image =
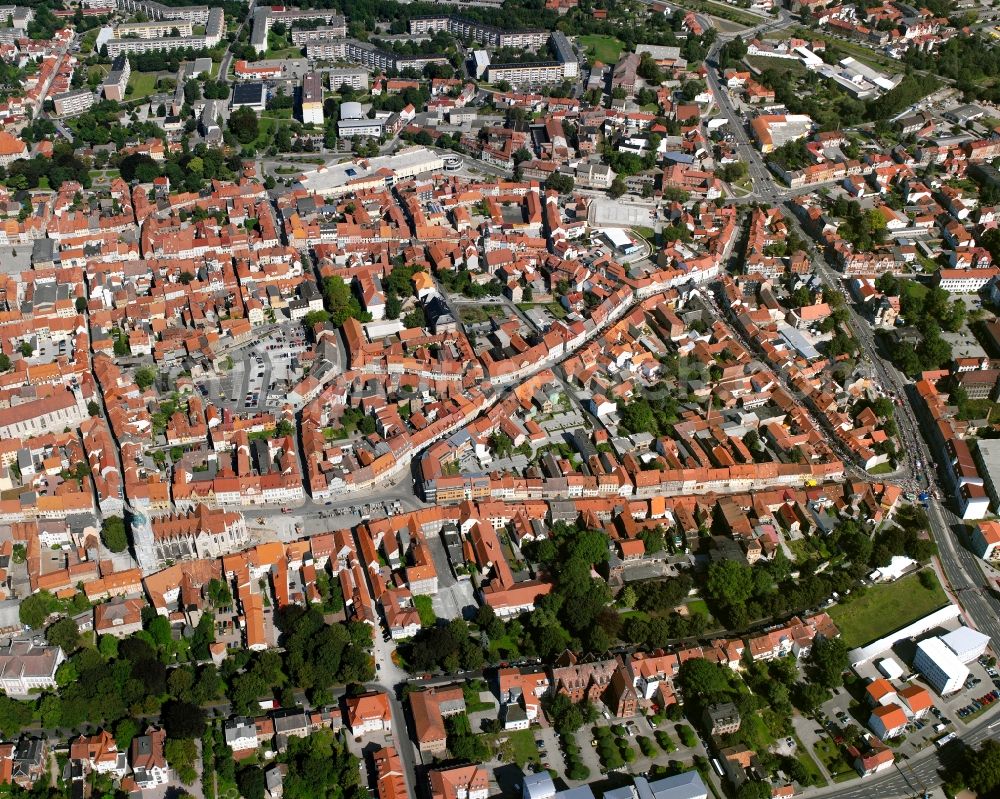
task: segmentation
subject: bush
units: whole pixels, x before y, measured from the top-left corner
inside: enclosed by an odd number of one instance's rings
[[[676,727],[678,736],[683,746],[690,747],[697,745],[697,737],[691,727],[681,724]]]
[[[655,733],[656,740],[661,749],[666,753],[669,753],[675,751],[676,747],[672,739],[666,731],[658,730]]]
[[[638,736],[637,742],[644,756],[649,757],[654,757],[657,753],[657,749],[652,740],[644,736]]]
[[[570,780],[584,781],[590,778],[590,770],[581,761],[573,760],[568,766],[566,775]]]

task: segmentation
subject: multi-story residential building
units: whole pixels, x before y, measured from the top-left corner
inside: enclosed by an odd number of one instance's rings
[[[105,99],[109,100],[120,101],[124,100],[127,86],[131,73],[131,66],[129,60],[123,53],[114,58],[111,69],[103,82],[101,87]]]
[[[324,120],[323,101],[323,88],[321,74],[314,72],[310,72],[303,77],[301,93],[301,119],[304,124],[310,124],[322,125]]]
[[[182,25],[189,31],[187,35],[175,36],[151,36],[143,38],[131,38],[137,34],[129,32],[128,38],[119,37],[110,39],[106,42],[108,54],[113,58],[124,53],[137,53],[183,49],[199,50],[213,47],[218,44],[225,32],[225,22],[223,9],[215,7],[209,10],[205,18],[203,34],[192,34],[192,25],[200,23],[173,18],[176,24],[170,25],[164,23],[160,27],[168,27],[168,33],[172,33],[175,27],[180,31]],[[144,26],[142,30],[148,32],[156,30],[155,26],[147,27],[147,23],[136,23]]]
[[[490,64],[486,70],[488,82],[495,84],[501,81],[506,81],[513,86],[527,86],[557,83],[565,79],[563,65],[558,62],[534,62],[532,63]]]
[[[341,37],[346,35],[346,21],[342,15],[335,11],[321,9],[311,10],[288,8],[281,6],[262,6],[256,8],[253,19],[250,43],[258,53],[266,52],[268,45],[268,32],[273,24],[280,21],[289,27],[294,29],[296,21],[320,21],[325,25],[331,28],[334,33]]]
[[[490,782],[488,772],[480,765],[466,765],[432,770],[428,773],[429,792],[432,799],[486,799],[489,793]]]
[[[411,34],[424,34],[445,31],[461,39],[469,39],[491,47],[505,47],[536,51],[544,45],[551,35],[547,29],[531,29],[508,31],[473,20],[458,16],[450,16],[429,16],[412,18],[409,22],[409,30]]]
[[[353,737],[359,738],[367,734],[379,732],[391,732],[391,712],[386,694],[376,690],[346,699],[346,725]]]
[[[70,759],[83,763],[90,769],[100,774],[112,774],[119,779],[127,772],[128,766],[126,753],[118,750],[114,736],[109,731],[103,731],[91,736],[81,736],[70,743]]]
[[[150,790],[167,783],[169,778],[169,771],[165,755],[166,734],[164,730],[154,727],[149,727],[144,734],[133,739],[130,748],[129,758],[135,780],[138,787],[144,790]]]
[[[93,106],[96,98],[94,92],[88,89],[80,89],[59,94],[53,97],[53,103],[56,114],[60,116],[71,116],[81,114]]]
[[[158,20],[163,19],[184,21],[193,24],[206,24],[211,14],[211,9],[207,6],[167,6],[151,0],[116,0],[119,9],[135,14],[143,14],[148,18]]]
[[[734,703],[728,702],[709,705],[703,710],[703,721],[712,736],[732,734],[739,731],[741,724],[740,714]]]
[[[293,28],[291,35],[293,45],[298,46],[303,46],[309,42],[320,40],[333,39],[342,39],[346,37],[347,32],[346,25],[346,21],[342,16],[335,19],[333,24],[320,26],[315,28],[304,29],[298,28]]]
[[[368,91],[370,83],[370,74],[368,70],[355,68],[333,68],[327,71],[329,82],[329,88],[334,91],[338,91],[342,86],[346,85],[350,88],[357,91]]]
[[[94,609],[94,629],[98,636],[107,634],[119,638],[127,637],[142,629],[142,610],[147,604],[141,599],[118,599],[114,601],[96,605]]]
[[[0,130],[0,166],[8,166],[14,161],[22,158],[26,158],[28,153],[27,147],[24,142],[4,130]]]
[[[127,38],[131,37],[143,39],[164,38],[173,36],[188,37],[192,35],[192,23],[182,20],[151,20],[143,22],[122,23],[114,27],[114,38]]]
[[[257,729],[252,718],[239,716],[225,721],[223,728],[225,743],[236,753],[258,749]]]

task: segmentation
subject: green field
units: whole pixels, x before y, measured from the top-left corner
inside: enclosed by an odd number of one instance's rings
[[[844,641],[851,647],[862,646],[912,622],[947,604],[948,599],[936,578],[933,589],[924,588],[920,583],[918,574],[911,574],[892,583],[876,585],[868,588],[864,595],[830,608],[829,614],[840,630]]]
[[[264,54],[263,58],[268,60],[273,59],[290,59],[302,57],[302,48],[298,47],[284,47],[284,48],[272,50],[268,49]]]
[[[133,71],[130,76],[128,83],[128,87],[132,90],[127,99],[134,100],[146,97],[154,93],[157,85],[158,77],[156,73],[148,73]]]
[[[771,58],[764,56],[747,56],[743,59],[748,65],[762,72],[765,70],[771,70],[780,73],[789,73],[797,75],[804,74],[808,71],[806,68],[799,60]]]
[[[813,785],[822,786],[827,782],[813,758],[802,742],[798,735],[794,735],[796,743],[795,756],[810,777],[810,780]]]
[[[437,619],[433,609],[431,596],[418,595],[413,597],[413,604],[417,611],[420,618],[421,626],[426,627],[433,627],[436,623]]]
[[[858,777],[857,773],[846,760],[842,752],[830,738],[824,737],[816,743],[814,750],[830,774],[834,782],[841,782]]]
[[[534,732],[530,729],[512,731],[505,734],[507,740],[506,745],[501,745],[502,749],[509,750],[503,754],[509,754],[511,761],[522,767],[527,763],[540,761],[539,751],[534,739]]]
[[[619,39],[609,36],[593,34],[578,37],[578,43],[584,49],[588,56],[604,63],[613,65],[618,59],[624,45]]]

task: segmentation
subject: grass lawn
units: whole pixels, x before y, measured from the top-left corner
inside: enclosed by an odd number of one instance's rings
[[[694,613],[698,612],[702,613],[707,617],[711,618],[711,614],[706,602],[701,599],[695,599],[686,604],[689,613]]]
[[[479,680],[475,680],[470,683],[463,684],[463,695],[468,713],[491,710],[495,708],[494,703],[486,701],[480,701],[479,696],[480,692],[486,690],[486,684]]]
[[[302,54],[302,48],[298,47],[285,47],[285,48],[274,50],[267,50],[262,58],[266,59],[280,59],[299,58]]]
[[[292,117],[292,109],[288,108],[280,108],[282,109],[265,110],[260,116],[269,118],[290,120]]]
[[[146,97],[155,92],[158,79],[157,73],[148,73],[133,71],[129,77],[128,85],[132,90],[127,99],[134,100]]]
[[[796,758],[803,767],[810,778],[810,784],[818,786],[826,785],[826,781],[815,761],[797,735],[795,735],[796,747]]]
[[[490,655],[495,659],[514,659],[519,656],[519,650],[516,641],[507,635],[502,636],[502,637],[490,640]]]
[[[710,0],[689,0],[684,7],[710,14],[716,15],[722,18],[749,27],[757,25],[772,18],[741,11],[727,4],[714,2]]]
[[[502,755],[506,754],[510,761],[522,767],[529,762],[540,762],[539,751],[534,739],[534,732],[530,729],[512,731],[497,738],[498,747],[502,749]],[[500,743],[505,736],[506,744]]]
[[[433,627],[437,621],[437,617],[433,610],[431,597],[424,595],[418,595],[413,597],[413,603],[418,613],[422,627]]]
[[[277,122],[274,118],[262,116],[258,118],[258,137],[252,142],[252,146],[259,150],[264,150],[272,143],[273,135],[273,131],[276,126]]]
[[[770,69],[780,73],[789,73],[798,75],[807,73],[806,67],[798,60],[773,58],[757,56],[748,56],[744,59],[750,66],[762,71]]]
[[[818,756],[835,782],[841,782],[858,777],[857,773],[844,757],[834,742],[830,739],[824,737],[819,740],[814,748]]]
[[[632,229],[635,233],[650,242],[655,242],[655,231],[651,228],[643,226],[633,227]]]
[[[578,43],[584,49],[588,56],[607,64],[613,65],[618,59],[624,45],[619,39],[609,36],[593,34],[578,37]]]
[[[893,469],[890,463],[884,463],[876,466],[868,470],[867,469],[868,473],[873,475],[888,474],[892,473]]]
[[[924,588],[919,581],[919,575],[914,573],[892,583],[871,586],[865,591],[864,595],[830,608],[829,614],[841,631],[845,643],[851,647],[862,646],[912,622],[947,604],[948,600],[935,576],[933,589]]]

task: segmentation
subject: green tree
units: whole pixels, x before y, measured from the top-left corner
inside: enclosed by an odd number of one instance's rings
[[[102,542],[111,551],[117,553],[125,551],[128,547],[128,539],[123,518],[118,516],[110,516],[105,518],[102,524],[101,535]]]
[[[63,618],[53,623],[46,629],[45,636],[48,643],[60,647],[68,655],[75,651],[80,643],[80,634],[76,622],[69,618]]]
[[[617,199],[624,195],[627,191],[627,186],[623,177],[619,175],[614,178],[609,190],[609,194],[613,199]]]
[[[241,796],[245,799],[263,799],[265,792],[265,779],[263,770],[256,766],[251,765],[240,769],[237,773],[236,780]]]
[[[259,122],[256,112],[250,108],[245,106],[238,109],[231,114],[228,123],[228,128],[240,143],[245,145],[251,143],[258,137],[259,131]]]
[[[140,390],[144,391],[152,385],[156,378],[157,374],[155,370],[149,367],[140,367],[135,374],[135,381]]]
[[[842,639],[838,638],[833,639],[819,638],[814,642],[810,658],[812,678],[821,685],[827,688],[835,688],[843,685],[843,673],[849,665],[848,648]]]
[[[23,599],[19,606],[19,616],[21,623],[35,630],[41,628],[48,616],[54,612],[58,606],[56,598],[47,591],[39,591]]]
[[[710,564],[706,586],[707,593],[717,602],[726,607],[733,607],[745,604],[753,594],[753,576],[750,566],[730,559]]]
[[[165,753],[167,761],[177,774],[181,782],[185,785],[191,785],[197,778],[195,764],[197,757],[197,749],[194,739],[174,739],[168,738],[165,745]]]

